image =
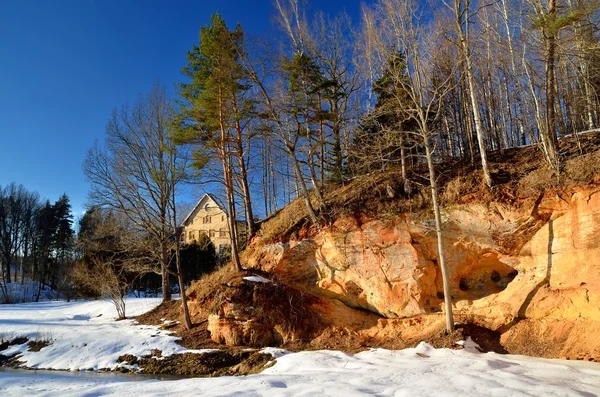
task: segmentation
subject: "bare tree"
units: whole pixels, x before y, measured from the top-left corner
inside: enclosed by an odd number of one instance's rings
[[[475,82],[471,45],[471,0],[454,0],[452,4],[444,0],[444,3],[451,9],[454,14],[455,20],[455,28],[457,44],[463,65],[463,69],[465,76],[468,89],[468,95],[472,112],[481,160],[485,183],[488,187],[492,187],[492,181],[488,165],[486,149],[483,135],[484,135],[483,125],[478,105],[479,105],[475,86]]]
[[[302,127],[298,119],[294,120],[286,107],[288,101],[286,89],[281,79],[275,80],[273,76],[275,72],[270,59],[253,59],[248,54],[241,60],[248,73],[249,77],[258,90],[260,99],[258,104],[265,125],[262,128],[265,134],[272,134],[279,142],[285,152],[292,167],[295,185],[299,187],[295,190],[301,192],[310,218],[314,225],[319,226],[319,219],[311,201],[311,196],[308,184],[301,166],[300,151],[299,147],[302,136],[298,129]]]
[[[173,187],[169,204],[171,216],[171,225],[173,232],[176,268],[179,287],[182,303],[184,323],[187,330],[192,328],[192,323],[189,311],[181,262],[181,239],[179,227],[178,211],[177,210],[178,206],[175,187],[181,183],[184,179],[186,174],[187,163],[178,158],[179,151],[176,145],[172,144],[171,148],[172,152],[170,157],[169,172],[171,183]]]
[[[151,239],[156,263],[160,264],[156,270],[162,277],[163,301],[169,301],[171,297],[169,281],[170,245],[173,232],[170,202],[178,179],[172,176],[172,165],[176,150],[167,130],[171,122],[172,113],[171,104],[164,89],[156,84],[151,93],[144,97],[140,97],[131,109],[125,106],[118,112],[114,112],[107,126],[105,147],[95,145],[88,153],[84,166],[84,171],[92,186],[90,197],[91,204],[111,209],[125,216]]]
[[[0,284],[0,289],[4,297],[4,302],[9,302],[10,300],[6,284],[11,282],[11,265],[19,250],[21,242],[22,215],[26,192],[24,186],[13,183],[3,188],[0,185],[0,258],[2,282]]]
[[[436,48],[440,48],[440,34],[429,26],[425,26],[420,18],[422,11],[415,0],[380,0],[375,6],[377,20],[381,36],[378,42],[382,45],[373,49],[377,52],[371,55],[378,59],[386,59],[386,55],[395,49],[400,48],[406,56],[406,65],[403,78],[397,79],[399,95],[406,96],[409,100],[404,103],[406,116],[416,124],[415,134],[421,138],[429,171],[429,177],[438,245],[439,264],[442,274],[447,332],[453,332],[454,326],[452,311],[451,294],[444,252],[443,233],[436,173],[434,161],[434,140],[436,131],[432,129],[440,115],[444,97],[453,89],[449,78],[443,81],[437,81],[432,77],[436,75],[435,68]]]
[[[78,240],[79,249],[83,254],[82,258],[76,265],[73,271],[73,278],[79,289],[105,297],[109,298],[116,308],[118,319],[126,319],[126,311],[125,296],[130,285],[135,278],[153,270],[154,255],[150,249],[151,241],[144,238],[135,225],[122,214],[102,210],[98,207],[93,207],[85,214],[80,223],[80,232]]]

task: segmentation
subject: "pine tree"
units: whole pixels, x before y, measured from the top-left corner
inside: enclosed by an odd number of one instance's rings
[[[306,162],[314,192],[316,196],[322,213],[325,206],[322,190],[315,161],[319,150],[325,146],[323,127],[324,121],[328,119],[328,111],[322,107],[322,100],[325,94],[324,88],[330,83],[324,80],[320,69],[314,60],[305,53],[298,52],[290,59],[285,59],[282,64],[284,75],[287,81],[288,89],[287,101],[284,105],[288,114],[293,121],[290,135],[291,141],[295,142],[294,152],[300,139],[306,140],[307,145]],[[289,153],[291,148],[287,147]]]
[[[353,144],[354,164],[355,168],[365,171],[369,169],[370,161],[365,162],[364,159],[371,156],[369,147],[375,146],[381,151],[381,155],[375,158],[374,165],[380,168],[385,168],[389,162],[396,162],[400,161],[402,176],[405,182],[405,190],[408,190],[407,163],[407,157],[406,153],[409,139],[408,131],[416,131],[416,126],[414,121],[406,110],[412,106],[411,100],[407,92],[409,82],[405,56],[402,51],[393,51],[388,58],[386,67],[379,78],[373,82],[372,90],[376,100],[374,108],[365,118]]]
[[[240,63],[240,58],[244,50],[243,32],[239,24],[233,31],[228,29],[222,17],[218,13],[211,17],[211,23],[201,28],[199,45],[195,45],[188,53],[188,65],[183,68],[183,74],[192,81],[180,84],[180,93],[184,100],[182,104],[177,136],[181,143],[201,143],[202,149],[195,154],[197,159],[206,158],[207,150],[213,150],[220,162],[223,169],[223,177],[227,198],[232,249],[232,257],[237,268],[241,269],[239,254],[235,201],[235,178],[241,187],[246,216],[249,239],[256,233],[248,177],[246,151],[250,135],[247,129],[247,121],[253,111],[253,102],[247,95],[249,88],[247,75]]]
[[[74,231],[72,227],[73,220],[73,216],[71,212],[71,205],[68,197],[65,192],[52,206],[52,211],[53,219],[52,223],[54,227],[53,250],[55,258],[53,262],[51,285],[57,291],[57,295],[61,292],[60,290],[69,287],[73,255],[74,243]]]

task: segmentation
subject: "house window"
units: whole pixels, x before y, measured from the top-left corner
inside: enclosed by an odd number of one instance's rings
[[[207,212],[208,211],[210,210],[210,205],[211,204],[207,203],[204,208]]]
[[[219,232],[219,237],[222,238],[226,237],[226,231],[223,229],[222,228]]]
[[[225,249],[225,245],[224,244],[220,244],[218,250],[218,255],[223,255]]]
[[[226,220],[225,219],[224,215],[222,215],[221,220],[222,222]]]
[[[216,237],[215,236],[215,232],[214,230],[210,230],[209,232],[209,236],[212,238]]]
[[[211,223],[211,218],[210,216],[206,216],[204,217],[203,218],[203,222],[204,224]]]
[[[188,234],[188,239],[191,240],[193,239],[193,232],[190,231]]]

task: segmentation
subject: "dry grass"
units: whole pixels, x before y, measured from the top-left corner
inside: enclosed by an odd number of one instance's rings
[[[451,158],[440,162],[437,171],[443,205],[466,204],[477,202],[489,203],[495,201],[514,204],[525,198],[537,195],[540,191],[560,187],[570,187],[587,183],[600,183],[600,133],[596,132],[576,137],[568,137],[560,140],[561,154],[564,170],[560,179],[556,178],[545,165],[540,149],[535,146],[508,149],[489,153],[488,158],[494,186],[490,190],[484,185],[479,159],[472,162]],[[409,178],[413,183],[410,197],[405,194],[400,169],[391,169],[357,177],[345,184],[333,184],[326,187],[324,194],[328,212],[322,219],[334,220],[342,216],[353,216],[358,219],[364,216],[384,217],[405,212],[427,212],[430,202],[426,167],[422,164],[409,171]],[[265,243],[301,238],[311,234],[306,208],[302,199],[298,199],[261,223],[260,235]]]
[[[552,172],[546,167],[542,167],[527,174],[518,181],[516,192],[515,191],[517,197],[522,198],[533,197],[541,191],[552,188],[557,186],[558,181]]]
[[[565,165],[565,176],[575,183],[590,183],[595,182],[595,179],[600,172],[600,151],[587,154],[568,160]]]
[[[193,283],[187,290],[187,294],[191,300],[195,300],[198,302],[204,302],[208,299],[213,296],[217,287],[240,282],[245,275],[245,274],[238,272],[234,267],[232,263],[228,263],[212,272],[204,275],[198,280]]]
[[[308,218],[308,214],[306,208],[305,203],[303,198],[298,198],[284,208],[268,218],[261,221],[259,235],[266,241],[276,241],[282,238],[288,237],[295,231],[301,228],[306,222]],[[316,205],[315,200],[312,205]]]
[[[359,176],[345,184],[331,184],[324,189],[324,197],[328,212],[321,214],[325,223],[343,216],[359,216],[379,214],[379,216],[394,215],[404,212],[411,212],[426,207],[429,202],[429,196],[421,191],[426,187],[416,183],[412,184],[413,191],[410,197],[404,193],[402,180],[399,169],[391,169],[386,171]],[[311,235],[315,231],[310,229],[308,215],[303,198],[299,198],[275,214],[261,222],[259,235],[264,242],[286,241],[290,239],[297,239]],[[312,197],[312,205],[316,208],[317,204],[316,200]],[[424,178],[415,175],[414,180],[419,181]]]

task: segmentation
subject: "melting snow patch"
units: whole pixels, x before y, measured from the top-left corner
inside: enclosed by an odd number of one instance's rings
[[[255,276],[250,276],[244,277],[244,280],[252,282],[263,283],[272,283],[272,281],[261,276],[253,275]]]
[[[261,353],[269,354],[275,358],[276,359],[286,355],[290,353],[290,352],[284,349],[276,348],[272,347],[268,347],[261,350]]]
[[[472,340],[470,336],[468,337],[467,338],[465,342],[464,340],[463,346],[467,351],[476,352],[480,352],[482,351],[480,347],[476,342]]]

